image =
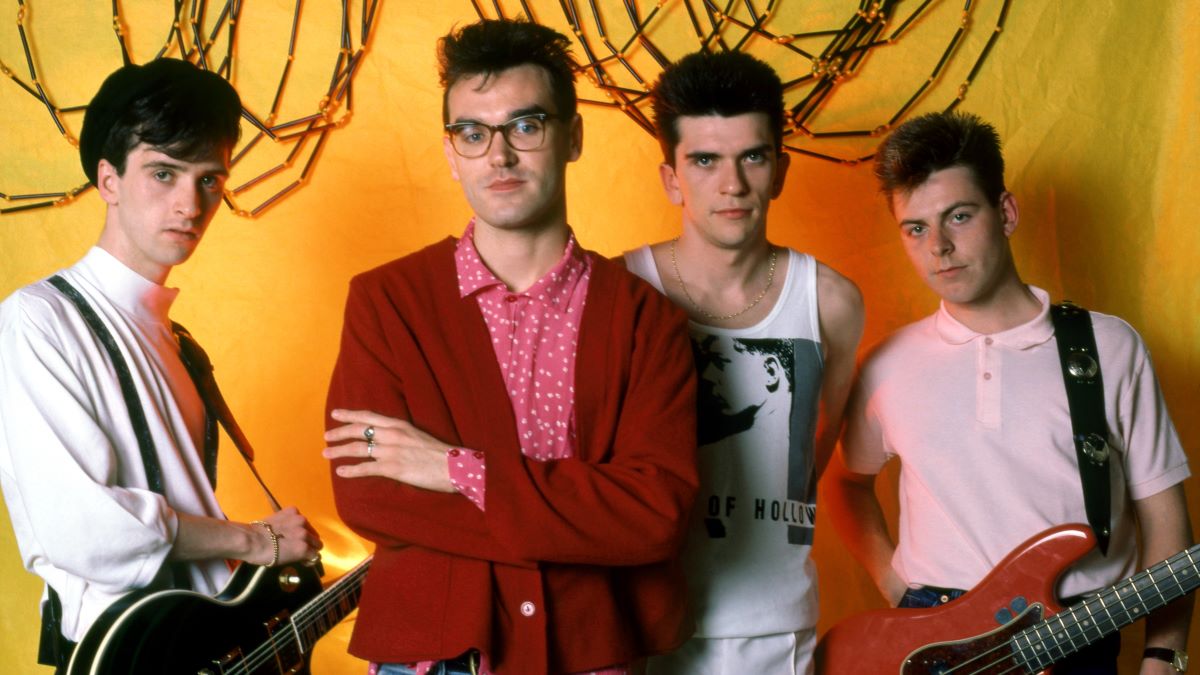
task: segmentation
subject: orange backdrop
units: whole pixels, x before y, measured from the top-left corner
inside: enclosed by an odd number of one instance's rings
[[[1200,100],[1195,73],[1200,71],[1200,5],[1182,0],[1137,3],[1104,0],[1087,4],[1015,2],[1004,30],[963,104],[996,124],[1005,140],[1009,183],[1023,210],[1014,245],[1022,275],[1052,293],[1128,319],[1146,338],[1186,448],[1200,447],[1200,348],[1200,291],[1194,270],[1200,239],[1189,205],[1200,182]],[[440,94],[434,64],[435,37],[475,17],[469,1],[384,0],[369,52],[355,85],[355,112],[349,124],[331,136],[308,184],[252,221],[221,211],[196,256],[169,279],[183,289],[174,314],[208,347],[227,397],[259,453],[258,467],[283,502],[299,504],[325,534],[328,568],[337,573],[367,553],[367,548],[340,525],[332,505],[321,441],[323,398],[336,351],[347,281],[353,274],[462,230],[469,213],[440,153]],[[771,207],[771,240],[813,253],[858,282],[867,300],[866,344],[934,309],[935,299],[910,271],[867,165],[849,166],[796,156],[784,195]],[[569,211],[582,243],[607,255],[675,235],[679,217],[660,192],[657,176],[658,147],[650,137],[615,110],[585,106],[584,158],[570,169]],[[56,97],[82,103],[119,60],[105,3],[80,8],[27,0],[26,22],[45,84]],[[94,241],[102,223],[102,203],[91,191],[67,206],[0,217],[0,297],[77,260]],[[0,79],[0,192],[19,193],[72,187],[83,182],[73,150],[56,132],[37,102]],[[34,665],[40,583],[22,570],[16,545],[0,511],[0,657],[9,673],[50,672]],[[246,3],[237,82],[248,104],[263,110],[273,94],[273,75],[284,55],[292,2],[260,0]],[[840,617],[879,604],[875,591],[829,527],[819,528],[816,556],[822,578],[822,630]],[[908,97],[945,42],[927,50],[900,51],[866,64],[848,97],[853,115],[869,114],[872,102]],[[293,83],[299,111],[311,108],[329,77],[324,66],[306,69],[306,55],[320,62],[336,47],[337,3],[305,5]],[[233,519],[261,516],[267,506],[233,451],[222,458],[219,497]],[[158,50],[165,2],[123,1],[135,56],[141,61]],[[320,643],[314,669],[319,673],[360,673],[362,664],[344,655],[348,623]],[[12,22],[0,27],[0,61],[22,75],[23,54]],[[959,13],[962,3],[937,3],[928,25]],[[776,22],[815,3],[781,2]],[[921,103],[921,110],[942,107],[949,98],[944,92]],[[1198,490],[1189,484],[1193,519],[1197,521]],[[1130,637],[1126,655],[1140,654],[1139,638]],[[858,2],[827,0],[842,12]],[[546,1],[548,17],[559,3]]]

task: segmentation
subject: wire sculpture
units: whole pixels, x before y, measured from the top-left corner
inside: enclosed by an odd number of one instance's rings
[[[243,91],[243,118],[253,132],[231,156],[231,171],[238,166],[251,164],[246,158],[272,144],[261,145],[264,138],[287,150],[282,160],[233,187],[226,187],[224,202],[238,216],[255,217],[296,190],[309,179],[330,132],[348,123],[353,111],[353,80],[362,62],[377,14],[379,0],[362,0],[358,12],[357,41],[351,24],[351,0],[341,0],[341,18],[336,55],[333,61],[328,88],[320,98],[314,112],[277,122],[283,108],[285,91],[296,59],[297,36],[301,25],[301,0],[295,0],[286,57],[280,70],[271,105],[265,114],[256,114],[246,104],[247,95]],[[162,46],[153,58],[168,56],[184,59],[228,79],[235,73],[244,0],[173,0],[173,13]],[[24,79],[7,64],[0,60],[0,72],[21,90],[39,101],[64,140],[73,147],[79,146],[68,120],[86,109],[86,105],[61,105],[48,93],[37,67],[36,51],[26,30],[32,0],[17,0],[17,27],[28,77]],[[92,185],[86,182],[70,189],[24,194],[0,193],[0,204],[0,214],[69,204]],[[112,27],[124,64],[133,63],[126,24],[119,0],[112,0]],[[247,209],[238,203],[255,189],[282,185]],[[296,166],[302,167],[294,178],[289,175]]]
[[[648,90],[659,71],[673,60],[662,43],[686,33],[686,45],[674,58],[695,50],[747,50],[774,66],[784,80],[786,108],[785,147],[797,153],[852,165],[873,158],[875,141],[904,119],[948,70],[963,46],[987,0],[965,0],[961,12],[950,16],[956,23],[931,72],[894,111],[873,124],[844,129],[835,128],[863,111],[842,113],[833,108],[834,99],[842,85],[855,76],[881,49],[892,48],[913,35],[921,23],[931,24],[938,0],[863,0],[840,3],[855,6],[840,22],[835,9],[813,7],[819,3],[807,2],[802,10],[814,21],[828,25],[787,31],[774,25],[784,0],[722,0],[659,0],[650,4],[633,0],[558,0],[561,22],[577,44],[582,73],[604,99],[580,98],[582,102],[621,110],[644,130],[654,133],[648,110]],[[991,30],[944,110],[951,110],[962,102],[1003,28],[1012,0],[999,0]],[[555,10],[536,11],[529,0],[506,2],[491,0],[486,12],[483,0],[469,0],[479,18],[523,18],[549,25]],[[869,152],[835,154],[822,146],[853,140],[869,143]],[[618,39],[615,26],[624,22],[625,35]],[[914,8],[901,14],[901,5]],[[883,98],[878,90],[871,98]],[[927,24],[922,33],[933,32]]]

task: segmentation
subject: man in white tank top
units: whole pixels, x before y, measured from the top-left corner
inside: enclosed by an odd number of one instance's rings
[[[765,233],[768,204],[780,193],[789,161],[782,148],[783,105],[781,80],[769,66],[743,53],[696,53],[667,68],[652,92],[657,132],[665,154],[659,173],[669,199],[681,207],[682,231],[678,238],[626,253],[625,264],[688,312],[698,376],[700,489],[684,554],[696,633],[678,652],[649,660],[648,673],[810,673],[817,612],[815,569],[810,559],[818,478],[836,442],[863,324],[862,296],[851,281],[807,255],[770,244]]]

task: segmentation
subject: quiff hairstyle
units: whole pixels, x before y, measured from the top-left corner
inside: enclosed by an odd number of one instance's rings
[[[763,113],[767,115],[776,151],[782,151],[784,118],[783,85],[778,75],[771,66],[748,54],[734,51],[702,52],[691,53],[665,69],[651,90],[650,96],[657,136],[667,165],[675,166],[675,150],[680,140],[678,121],[679,117],[716,115],[727,117],[750,113]]]
[[[552,111],[559,119],[570,121],[576,115],[577,101],[573,74],[579,66],[571,54],[571,44],[568,38],[550,28],[524,20],[490,19],[480,21],[451,32],[439,40],[438,53],[440,81],[443,87],[443,123],[449,123],[447,102],[449,90],[460,80],[481,75],[487,78],[508,69],[524,65],[535,65],[545,70],[549,76],[556,110]]]
[[[877,150],[874,171],[890,209],[895,193],[907,194],[919,187],[936,171],[958,166],[969,169],[976,183],[991,205],[997,206],[1005,190],[1004,167],[1000,138],[995,128],[974,114],[961,112],[928,113],[905,122],[888,136]]]

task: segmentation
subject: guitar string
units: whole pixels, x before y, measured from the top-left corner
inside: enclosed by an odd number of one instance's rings
[[[1188,549],[1131,577],[1124,582],[1100,592],[1076,606],[1068,607],[1075,626],[1066,625],[1061,612],[1039,624],[1018,632],[1011,639],[986,650],[966,661],[941,672],[954,673],[995,652],[1012,646],[1023,636],[1031,649],[1036,647],[1030,635],[1037,636],[1037,646],[1043,647],[1040,651],[1027,657],[1021,656],[1022,648],[985,664],[982,669],[973,670],[962,675],[980,675],[1012,659],[1014,665],[994,675],[1005,675],[1022,668],[1041,666],[1038,661],[1055,648],[1061,652],[1056,661],[1080,649],[1075,644],[1075,637],[1080,636],[1087,640],[1086,629],[1075,614],[1075,609],[1082,605],[1100,638],[1136,620],[1120,596],[1120,590],[1130,588],[1149,612],[1138,612],[1138,618],[1194,590],[1198,582],[1193,581],[1192,589],[1184,591],[1184,584],[1171,564],[1187,558],[1189,564],[1183,572],[1196,574],[1196,565],[1191,556],[1193,549]],[[1162,577],[1164,581],[1169,577],[1175,585],[1165,593],[1160,588],[1154,574],[1165,569],[1168,573]],[[1117,600],[1124,614],[1123,619],[1114,618],[1111,610],[1104,601],[1106,597]],[[1098,604],[1107,618],[1109,629],[1103,631],[1102,623],[1095,620],[1092,604]],[[1142,598],[1142,590],[1154,589],[1152,598],[1162,602],[1160,606],[1149,609],[1149,603]],[[1056,619],[1064,628],[1059,631],[1050,630],[1048,635],[1042,636],[1039,627],[1046,628],[1045,624]],[[1142,589],[1138,589],[1138,582],[1149,580],[1149,585]],[[1064,637],[1073,649],[1067,652],[1063,647]],[[1079,627],[1079,632],[1072,636],[1071,627]],[[1169,591],[1180,591],[1172,597],[1167,597]]]
[[[361,584],[349,584],[365,574],[370,562],[369,558],[339,579],[316,600],[301,607],[292,618],[293,623],[302,623],[300,630],[307,630],[311,623],[324,614],[310,618],[305,618],[316,611],[315,606],[327,608],[334,603],[339,603],[361,590]],[[244,656],[238,663],[227,670],[231,675],[235,673],[254,673],[262,666],[277,659],[282,650],[300,641],[295,631],[287,631],[287,637],[276,641],[276,635],[270,635],[264,643]]]

